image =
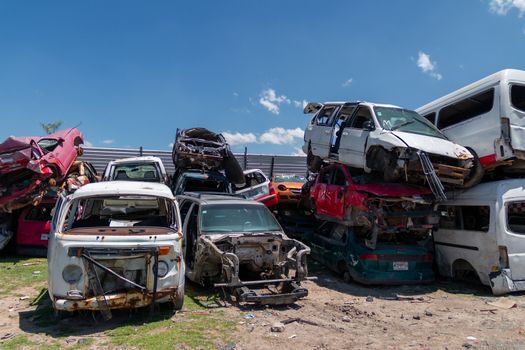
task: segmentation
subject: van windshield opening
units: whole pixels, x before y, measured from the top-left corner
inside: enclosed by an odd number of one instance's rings
[[[374,107],[374,111],[380,126],[385,129],[394,131],[396,130],[411,133],[419,134],[438,138],[447,139],[433,124],[423,117],[418,114],[417,112],[410,110],[398,108],[384,107]]]
[[[274,217],[265,206],[255,205],[233,204],[226,205],[209,205],[202,208],[200,225],[202,233],[250,233],[274,231],[281,231],[281,228]]]
[[[62,231],[67,233],[78,228],[113,228],[162,227],[176,229],[176,219],[173,214],[174,212],[173,203],[168,199],[160,197],[148,196],[139,196],[124,195],[120,196],[105,196],[82,198],[74,200],[69,208],[62,226]]]

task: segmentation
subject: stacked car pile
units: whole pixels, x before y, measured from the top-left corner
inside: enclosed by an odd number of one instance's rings
[[[51,217],[50,211],[56,201],[57,193],[64,190],[70,192],[87,183],[97,181],[95,170],[90,164],[75,160],[82,152],[83,137],[79,130],[73,128],[54,133],[43,137],[8,137],[0,146],[0,250],[6,246],[16,231],[17,247],[24,251],[38,253],[38,248],[46,247]]]
[[[312,246],[312,254],[345,277],[366,283],[392,283],[427,282],[433,280],[432,257],[429,240],[439,221],[438,213],[433,209],[435,203],[446,199],[446,188],[468,187],[480,180],[476,173],[478,166],[468,149],[451,142],[430,123],[415,112],[394,106],[359,102],[311,103],[305,107],[305,113],[315,113],[306,129],[303,149],[307,154],[308,169],[316,174],[312,182],[307,186],[312,208],[317,218],[323,222],[317,231],[307,233],[303,239]]]

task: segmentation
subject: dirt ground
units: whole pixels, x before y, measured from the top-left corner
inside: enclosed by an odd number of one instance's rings
[[[214,308],[209,311],[234,322],[234,333],[227,342],[216,343],[218,349],[436,349],[525,349],[525,294],[512,295],[502,298],[491,296],[489,290],[482,287],[442,281],[422,286],[373,287],[345,283],[331,272],[317,266],[312,274],[317,276],[319,280],[306,282],[305,286],[309,289],[309,297],[289,307],[263,307],[233,306]],[[128,314],[119,315],[109,324],[97,323],[89,317],[75,317],[56,322],[29,304],[34,297],[34,288],[17,290],[16,295],[0,296],[0,338],[10,334],[27,335],[31,342],[18,348],[33,348],[32,344],[46,344],[46,339],[56,346],[68,348],[72,345],[82,345],[82,339],[91,339],[81,348],[129,348],[108,343],[107,330],[130,319]],[[283,322],[284,328],[280,333],[270,330],[278,322]],[[188,310],[173,316],[175,328],[179,319],[184,318]],[[490,305],[490,303],[505,301],[510,305]],[[48,318],[49,324],[41,323]]]

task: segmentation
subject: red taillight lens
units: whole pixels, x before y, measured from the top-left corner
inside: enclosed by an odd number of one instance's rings
[[[272,194],[270,195],[276,194],[276,192],[273,186],[270,185],[269,188],[269,194]]]
[[[360,255],[360,259],[366,261],[375,261],[379,260],[379,256],[376,254],[365,253]]]

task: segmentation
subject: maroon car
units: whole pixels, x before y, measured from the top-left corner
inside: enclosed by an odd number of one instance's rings
[[[80,146],[83,142],[82,132],[75,128],[71,128],[41,137],[10,137],[0,144],[0,212],[9,212],[32,203],[37,204],[43,198],[49,186],[55,186],[66,178],[69,169],[82,150]]]

